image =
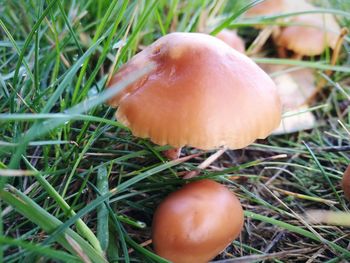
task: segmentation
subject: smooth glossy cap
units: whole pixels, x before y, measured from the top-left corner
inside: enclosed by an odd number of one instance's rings
[[[153,246],[157,254],[175,263],[202,263],[207,262],[224,250],[240,233],[243,227],[244,219],[242,207],[239,201],[233,193],[224,186],[211,180],[202,180],[187,184],[179,190],[169,195],[158,207],[153,218],[152,233]]]
[[[108,102],[113,106],[118,106],[116,116],[119,121],[130,128],[135,136],[149,138],[155,143],[161,145],[168,144],[175,147],[190,146],[202,149],[212,149],[224,146],[233,149],[242,148],[250,144],[258,138],[265,138],[278,126],[281,116],[281,109],[280,102],[275,85],[269,76],[254,63],[251,59],[235,50],[217,38],[202,33],[172,33],[161,38],[135,56],[115,74],[109,85],[117,84],[125,75],[145,66],[151,61],[156,64],[156,69],[148,75],[129,86]]]

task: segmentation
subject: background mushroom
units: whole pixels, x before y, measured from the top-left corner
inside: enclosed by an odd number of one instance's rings
[[[238,36],[237,32],[233,30],[224,29],[217,34],[216,37],[220,39],[233,48],[242,53],[245,53],[245,46],[244,42],[242,38]]]
[[[281,114],[281,107],[275,85],[269,76],[250,59],[216,38],[205,34],[195,33],[172,33],[161,38],[135,56],[114,75],[108,86],[112,86],[120,81],[124,75],[151,62],[156,64],[155,70],[145,77],[129,86],[108,102],[113,106],[118,107],[116,116],[119,121],[130,128],[134,135],[143,138],[149,138],[155,143],[161,145],[169,144],[175,147],[182,147],[186,145],[202,149],[213,149],[224,146],[234,149],[245,147],[258,138],[265,138],[279,125]]]
[[[187,184],[179,190],[171,194],[160,204],[155,213],[152,228],[152,236],[154,248],[157,254],[175,263],[202,263],[207,262],[218,254],[231,242],[239,235],[243,226],[244,219],[242,207],[235,195],[224,186],[211,180],[202,180]]]
[[[275,15],[279,15],[283,13],[288,10],[291,11],[293,10],[289,6],[291,1],[283,0],[266,0],[259,3],[254,6],[248,10],[244,15],[249,18],[253,18],[263,16]],[[262,23],[256,22],[258,23],[253,26],[258,29],[262,29],[256,38],[248,49],[247,53],[250,55],[257,54],[262,48],[271,35],[278,35],[280,27],[275,25],[270,25]],[[278,20],[286,20],[286,18],[282,18]]]
[[[264,27],[264,29],[259,35],[257,39],[264,42],[259,44],[259,48],[267,41],[266,33],[271,34],[279,49],[278,51],[280,57],[286,57],[287,55],[285,49],[293,51],[296,55],[294,58],[300,58],[303,56],[311,56],[320,55],[326,47],[330,47],[334,50],[337,39],[340,32],[340,28],[333,15],[320,13],[312,13],[308,14],[302,14],[283,18],[283,21],[292,24],[282,27],[275,26],[271,27]],[[293,1],[295,0],[267,0],[258,4],[247,11],[246,16],[251,17],[271,15],[277,15],[289,12],[317,11],[318,8],[303,0]],[[258,27],[261,28],[260,24]]]
[[[257,4],[251,8],[246,12],[246,16],[251,17],[261,16],[279,14],[286,10],[288,6],[287,5],[288,1],[284,0],[266,0],[262,2]]]
[[[276,44],[280,47],[293,51],[296,54],[300,56],[312,56],[319,55],[324,52],[325,48],[330,47],[334,49],[341,30],[333,15],[329,14],[315,13],[310,14],[303,14],[292,17],[290,21],[292,25],[290,25],[283,27],[278,35],[274,36]],[[305,3],[302,5],[296,5],[295,11],[314,11],[318,9],[310,4]]]
[[[305,103],[312,93],[313,94],[316,89],[316,82],[313,70],[306,68],[302,68],[296,69],[289,66],[281,65],[271,65],[261,64],[262,69],[270,75],[276,84],[278,92],[281,98],[282,110],[284,117],[281,122],[279,127],[273,131],[273,134],[282,134],[298,132],[298,131],[311,129],[317,125],[316,119],[312,112],[308,108],[307,104]]]

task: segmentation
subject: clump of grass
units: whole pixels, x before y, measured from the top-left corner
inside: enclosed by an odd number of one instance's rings
[[[184,180],[176,176],[177,172],[192,169],[206,157],[205,155],[168,162],[162,158],[160,152],[168,147],[153,146],[149,141],[133,137],[127,128],[115,121],[113,110],[103,103],[112,94],[103,92],[108,73],[122,65],[143,46],[171,31],[197,31],[203,16],[216,17],[218,22],[211,29],[213,34],[225,27],[238,29],[250,41],[256,32],[250,28],[255,23],[277,24],[273,17],[246,20],[239,17],[250,5],[243,1],[210,1],[206,0],[184,1],[55,1],[5,1],[0,7],[0,169],[8,175],[0,177],[1,220],[0,225],[0,262],[73,261],[96,262],[167,262],[153,253],[149,244],[152,215],[158,203],[168,194],[184,184]],[[297,261],[336,262],[349,258],[350,230],[344,227],[311,225],[299,215],[310,209],[331,209],[337,211],[348,211],[349,207],[340,188],[340,179],[349,161],[349,41],[347,37],[338,65],[330,67],[328,55],[308,61],[281,60],[273,57],[255,60],[260,63],[272,63],[314,68],[319,75],[330,69],[334,72],[327,80],[326,99],[318,101],[313,109],[319,121],[314,129],[294,134],[269,137],[242,150],[230,151],[213,166],[200,175],[226,183],[240,198],[246,211],[246,223],[241,238],[224,251],[217,259],[231,259],[247,255],[249,260]],[[349,26],[350,3],[344,0],[316,1],[325,11],[337,14],[343,26]],[[125,82],[114,89],[112,93],[144,74],[149,68],[145,68],[137,74],[126,77]],[[196,149],[186,149],[188,154],[196,153]]]

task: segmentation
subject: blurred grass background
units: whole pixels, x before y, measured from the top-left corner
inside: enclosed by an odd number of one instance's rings
[[[210,17],[214,22],[208,27],[209,32],[225,27],[236,28],[248,46],[259,33],[251,25],[263,23],[278,23],[272,18],[245,19],[241,15],[248,4],[260,2],[218,0],[170,1],[125,1],[0,0],[0,176],[0,200],[1,204],[0,231],[0,262],[167,262],[154,254],[148,242],[153,213],[157,205],[165,196],[185,183],[183,179],[176,177],[177,172],[194,169],[209,153],[190,160],[166,162],[160,152],[168,147],[156,146],[146,140],[136,138],[114,119],[114,111],[102,102],[107,98],[101,96],[108,74],[114,62],[116,70],[142,48],[168,32],[176,31],[195,32],[199,30],[201,17]],[[315,109],[318,122],[313,130],[286,135],[271,136],[242,150],[230,151],[215,164],[221,170],[208,169],[201,175],[224,183],[238,195],[246,211],[245,228],[241,236],[216,259],[233,259],[237,257],[251,255],[251,261],[269,260],[276,262],[341,262],[350,259],[350,229],[341,227],[307,224],[300,215],[310,208],[349,211],[349,206],[339,185],[342,174],[349,162],[350,127],[349,122],[349,57],[350,51],[349,42],[345,41],[338,65],[338,69],[327,83],[326,98],[316,102],[313,106],[326,105]],[[342,26],[349,27],[350,15],[350,1],[345,0],[313,1],[324,8],[324,12],[334,12]],[[308,65],[315,68],[318,78],[330,66],[327,52],[320,57],[312,58],[309,64],[304,61],[291,61],[295,67]],[[272,44],[268,42],[265,47],[271,59],[277,55]],[[184,153],[189,154],[199,151],[188,148]],[[136,80],[137,74],[125,81]],[[278,58],[273,63],[282,63]],[[126,81],[119,88],[127,86]]]

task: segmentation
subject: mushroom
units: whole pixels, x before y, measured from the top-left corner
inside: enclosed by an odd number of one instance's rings
[[[341,29],[333,15],[329,14],[312,13],[310,14],[303,14],[292,17],[290,21],[293,24],[282,28],[280,32],[277,36],[274,36],[276,44],[280,47],[285,48],[292,51],[299,56],[313,56],[322,54],[327,47],[335,48]],[[305,3],[304,5],[299,7],[296,11],[311,11],[318,9],[310,4]]]
[[[118,108],[116,114],[117,120],[129,127],[134,135],[143,138],[147,138],[159,145],[170,145],[174,147],[182,147],[186,145],[205,150],[218,148],[224,146],[233,149],[243,148],[258,138],[265,138],[279,125],[281,117],[281,106],[275,85],[271,78],[249,58],[230,47],[222,41],[212,36],[199,33],[172,33],[162,37],[136,55],[115,74],[108,85],[112,86],[122,80],[125,75],[145,66],[152,61],[157,65],[152,72],[129,86],[109,100],[110,105]]]
[[[224,186],[211,180],[206,179],[189,183],[179,190],[172,193],[159,205],[154,215],[152,227],[152,237],[154,250],[159,255],[175,263],[202,263],[207,262],[224,250],[240,233],[243,227],[244,219],[242,207],[236,196]]]
[[[245,45],[243,39],[240,37],[238,35],[236,31],[224,29],[217,34],[216,37],[220,39],[233,48],[242,53],[245,53]]]
[[[246,16],[251,17],[259,16],[272,15],[279,14],[287,10],[287,2],[289,1],[283,0],[266,0],[262,2],[257,4],[251,8],[246,12]],[[296,1],[301,1],[299,0],[298,0]]]
[[[281,14],[290,9],[290,2],[293,0],[266,0],[257,4],[248,10],[245,14],[245,16],[250,18],[255,17]],[[248,55],[258,54],[264,45],[271,35],[274,36],[278,36],[280,27],[275,25],[256,24],[254,27],[258,29],[262,29],[259,34],[253,42],[250,48],[248,48]],[[278,20],[286,20],[285,18]],[[299,0],[296,2],[303,1]]]
[[[257,4],[251,8],[246,12],[246,16],[249,17],[265,16],[272,15],[278,15],[289,12],[293,12],[304,11],[313,6],[306,1],[304,0],[266,0],[262,2]]]
[[[294,69],[291,67],[284,65],[274,65],[260,64],[261,68],[268,74],[273,74],[272,78],[276,84],[278,92],[280,96],[282,106],[282,110],[284,117],[281,122],[280,125],[272,134],[286,134],[314,128],[317,124],[316,118],[305,102],[309,96],[315,92],[316,88],[316,83],[314,73],[312,69],[306,68]]]
[[[343,176],[342,181],[342,188],[344,192],[345,197],[350,201],[350,164],[346,169]]]
[[[281,57],[286,57],[286,49],[293,51],[297,55],[293,58],[300,58],[303,56],[311,56],[320,55],[326,47],[330,47],[334,49],[340,32],[340,28],[333,15],[329,14],[311,13],[313,14],[302,14],[295,16],[282,19],[293,24],[279,28],[274,26],[272,32],[273,38],[279,48],[278,52]],[[290,12],[314,11],[318,8],[303,0],[267,0],[249,9],[246,14],[249,17],[265,15],[275,15]],[[264,29],[269,31],[269,27]]]

